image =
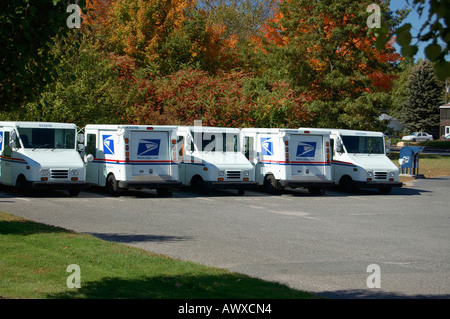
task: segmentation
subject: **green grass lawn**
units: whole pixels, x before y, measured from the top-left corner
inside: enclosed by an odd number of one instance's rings
[[[225,270],[173,259],[128,246],[101,240],[90,235],[78,234],[67,230],[33,222],[8,214],[0,212],[0,298],[52,299],[65,298],[109,299],[117,298],[132,299],[148,298],[163,299],[196,299],[200,298],[223,299],[290,299],[317,298],[311,294],[291,289],[284,285],[261,280]],[[67,278],[73,274],[66,271],[70,264],[77,264],[80,268],[81,288],[67,288]]]

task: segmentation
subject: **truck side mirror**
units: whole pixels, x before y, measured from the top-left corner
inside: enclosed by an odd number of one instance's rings
[[[342,143],[340,139],[337,139],[336,142],[336,151],[340,153],[344,152],[343,151],[343,148]]]
[[[16,147],[16,143],[17,135],[16,131],[12,130],[10,136],[9,145],[11,148],[15,148]]]
[[[86,163],[88,162],[92,162],[94,160],[94,156],[91,154],[89,154],[85,156],[85,159]]]
[[[78,134],[77,139],[78,143],[83,144],[85,140],[85,138],[84,134]]]

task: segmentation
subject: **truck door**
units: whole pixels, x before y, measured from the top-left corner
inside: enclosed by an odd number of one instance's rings
[[[86,181],[98,185],[99,183],[99,165],[96,160],[98,156],[97,133],[87,132],[85,141],[86,145],[85,149],[86,155],[90,154],[94,157],[94,161],[90,162],[87,162],[86,167]]]
[[[326,157],[323,145],[323,136],[319,135],[299,134],[292,134],[289,143],[289,160],[292,166],[292,175],[310,175],[323,176],[325,173],[325,167]]]
[[[254,167],[256,163],[255,160],[255,147],[254,142],[255,138],[252,136],[244,136],[243,146],[245,158],[246,157],[252,164]]]
[[[177,136],[178,154],[178,158],[179,180],[183,183],[187,182],[186,181],[186,166],[184,163],[185,149],[186,151],[185,142],[186,138],[185,135],[179,135]]]
[[[170,176],[172,173],[172,165],[170,157],[171,147],[171,141],[169,137],[169,132],[165,131],[131,131],[130,146],[130,159],[133,167],[132,172],[132,176],[143,175]]]
[[[12,156],[12,150],[9,144],[11,134],[9,130],[0,131],[0,154],[1,158],[0,171],[0,183],[7,185],[12,185],[12,178],[13,164],[10,159]]]

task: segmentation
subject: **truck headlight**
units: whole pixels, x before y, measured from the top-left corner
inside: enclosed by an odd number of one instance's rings
[[[218,171],[218,176],[224,176],[224,171]]]
[[[49,170],[47,169],[41,169],[40,171],[40,175],[43,176],[45,176],[49,174]]]
[[[247,176],[245,177],[249,176],[249,171],[243,171],[242,174],[242,176]]]
[[[368,178],[372,178],[373,176],[373,172],[367,172],[367,176]]]
[[[75,170],[71,170],[71,175],[74,176],[78,176],[79,172],[77,169],[73,169]]]
[[[395,173],[393,172],[389,172],[389,177],[394,177],[395,175]]]

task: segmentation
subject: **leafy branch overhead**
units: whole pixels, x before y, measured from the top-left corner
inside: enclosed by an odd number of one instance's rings
[[[418,51],[418,47],[419,43],[427,43],[424,51],[426,58],[433,62],[433,67],[438,78],[443,81],[450,77],[450,62],[448,62],[450,38],[450,32],[449,28],[450,24],[450,0],[408,0],[407,3],[418,13],[420,17],[426,18],[423,26],[412,26],[411,23],[405,23],[394,32],[387,36],[396,36],[398,44],[401,46],[401,54],[405,57],[414,57]],[[412,30],[418,28],[418,33],[414,36]],[[380,35],[381,39],[386,37],[386,32]],[[429,9],[428,13],[426,12],[427,4],[429,5]]]

